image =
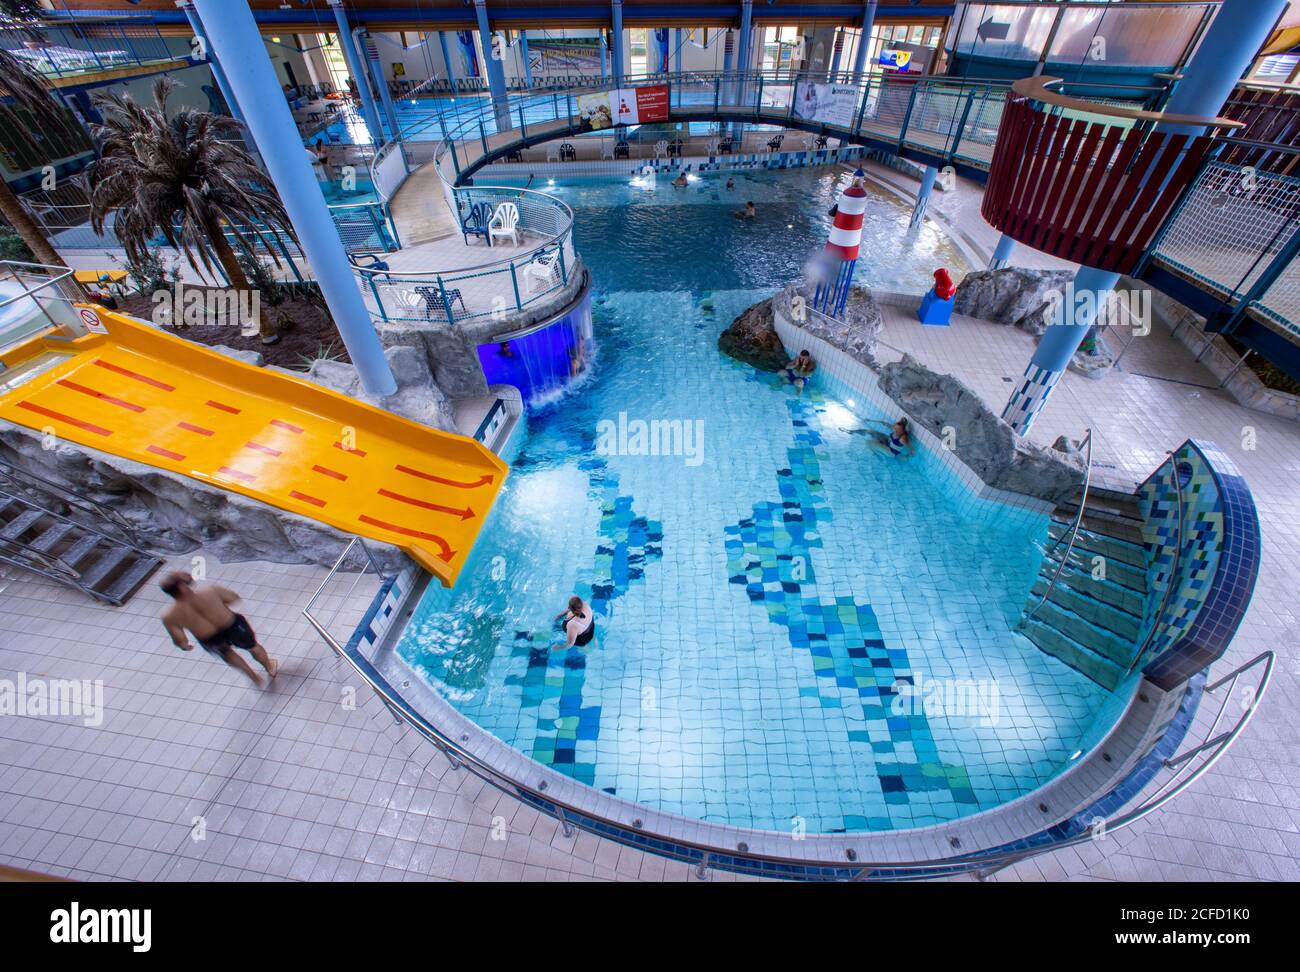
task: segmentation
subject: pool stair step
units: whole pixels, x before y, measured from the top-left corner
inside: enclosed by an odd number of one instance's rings
[[[85,592],[96,599],[115,605],[123,605],[162,564],[162,559],[138,548],[122,538],[106,534],[44,507],[28,498],[0,492],[0,562],[19,566]]]
[[[1116,581],[1112,575],[1115,566],[1113,562],[1105,562],[1106,578],[1093,577],[1091,564],[1076,564],[1072,553],[1070,563],[1061,570],[1057,583],[1057,587],[1064,587],[1126,615],[1138,618],[1143,616],[1145,609],[1145,591],[1135,589]],[[1039,596],[1046,590],[1061,562],[1054,557],[1045,557],[1041,565],[1039,578],[1035,583],[1035,591]],[[1139,575],[1128,578],[1135,581],[1140,578],[1144,584],[1145,578]]]
[[[1085,551],[1090,554],[1103,556],[1108,560],[1114,560],[1145,571],[1147,562],[1145,548],[1140,542],[1136,542],[1094,529],[1096,525],[1095,520],[1091,526],[1085,522],[1077,532],[1073,547],[1074,551]],[[1060,546],[1068,545],[1069,522],[1064,523],[1054,520],[1049,526],[1049,538],[1053,542],[1064,537]]]
[[[1066,582],[1065,572],[1036,616],[1042,615],[1049,606],[1054,605],[1080,617],[1089,624],[1128,642],[1138,638],[1142,627],[1142,620],[1140,616],[1130,611],[1113,606],[1083,590],[1078,590]],[[1041,597],[1047,592],[1050,578],[1040,576],[1031,589],[1031,596]],[[1082,575],[1089,580],[1088,575]]]
[[[1139,567],[1117,559],[1102,557],[1105,576],[1104,584],[1108,587],[1118,587],[1143,599],[1147,591],[1147,579],[1145,566]],[[1070,553],[1063,575],[1073,572],[1083,572],[1090,577],[1095,567],[1094,554],[1083,549],[1077,543]],[[1049,574],[1055,570],[1065,552],[1065,543],[1045,550],[1043,565]],[[1114,601],[1116,606],[1125,607],[1124,602]],[[1107,599],[1103,594],[1099,594],[1100,599]]]
[[[1120,666],[1084,647],[1046,622],[1036,616],[1023,622],[1022,633],[1041,650],[1057,658],[1065,664],[1081,673],[1107,690],[1112,691],[1124,680],[1125,672]]]
[[[1147,556],[1142,533],[1143,522],[1137,496],[1109,491],[1089,494],[1081,512],[1078,499],[1057,505],[1050,517],[1048,545],[1025,606],[1019,629],[1038,647],[1112,691],[1124,678],[1143,633],[1147,590]],[[1077,518],[1079,524],[1071,547],[1070,538]],[[1104,577],[1094,576],[1094,568],[1103,567]]]

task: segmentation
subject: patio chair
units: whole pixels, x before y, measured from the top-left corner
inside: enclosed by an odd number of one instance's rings
[[[391,281],[390,267],[388,263],[375,254],[367,253],[358,254],[348,253],[347,258],[350,264],[356,269],[366,271],[366,278],[377,276],[381,273]]]
[[[539,253],[529,262],[524,267],[524,276],[528,291],[531,295],[539,290],[543,292],[553,287],[560,280],[560,248],[556,247],[552,251]]]
[[[614,145],[614,159],[630,159],[630,147],[629,142],[625,139],[621,139]]]
[[[492,242],[489,230],[489,224],[493,215],[491,205],[485,202],[481,202],[472,206],[470,210],[462,224],[462,235],[467,246],[470,235],[481,236],[490,247]]]
[[[602,160],[614,160],[615,156],[615,144],[607,140],[602,140],[601,157]]]
[[[500,237],[509,237],[515,246],[519,246],[520,242],[518,226],[519,218],[519,212],[517,206],[512,202],[504,202],[498,205],[488,225],[489,243]]]
[[[784,134],[777,134],[766,142],[769,152],[776,152],[780,150],[784,139]]]
[[[458,302],[462,312],[467,314],[467,309],[460,290],[455,288],[446,288],[442,290],[433,286],[418,286],[407,292],[404,302],[413,308],[423,304],[423,313],[426,320],[433,321],[435,312],[443,312],[449,325],[455,322],[453,307]]]
[[[654,158],[656,159],[665,158],[668,153],[668,141],[663,139],[656,141],[654,148]]]
[[[706,146],[706,154],[711,157],[718,155],[721,142],[719,138],[715,137],[709,139]]]
[[[576,149],[572,143],[567,141],[560,144],[559,149],[559,155],[560,161],[576,161]]]
[[[559,145],[556,143],[551,143],[546,146],[546,162],[559,162]]]

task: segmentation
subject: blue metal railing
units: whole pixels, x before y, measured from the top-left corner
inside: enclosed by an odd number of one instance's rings
[[[188,50],[174,50],[155,24],[144,18],[130,24],[121,22],[116,15],[113,21],[80,21],[76,23],[11,26],[0,28],[0,46],[31,66],[35,71],[49,78],[64,78],[126,67],[141,66],[188,57]]]

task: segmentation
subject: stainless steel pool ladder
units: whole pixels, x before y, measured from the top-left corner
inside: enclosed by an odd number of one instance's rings
[[[1068,540],[1066,548],[1043,595],[1033,608],[1024,613],[1018,626],[1024,628],[1037,611],[1047,602],[1056,586],[1068,562],[1073,549],[1085,510],[1089,492],[1092,463],[1092,452],[1093,430],[1089,428],[1080,444],[1080,448],[1086,448],[1086,464],[1081,496],[1076,514],[1070,528],[1060,536],[1047,548],[1045,555],[1051,553],[1064,541]]]

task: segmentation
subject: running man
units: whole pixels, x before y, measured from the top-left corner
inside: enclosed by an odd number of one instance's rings
[[[260,688],[263,680],[237,652],[236,648],[248,651],[266,671],[271,680],[278,674],[279,663],[268,656],[245,617],[231,610],[230,605],[240,600],[239,595],[218,585],[195,586],[191,575],[183,570],[167,574],[159,586],[175,602],[162,612],[162,622],[176,646],[186,651],[194,650],[186,631],[192,634],[205,650],[221,658],[230,667],[240,670]]]

